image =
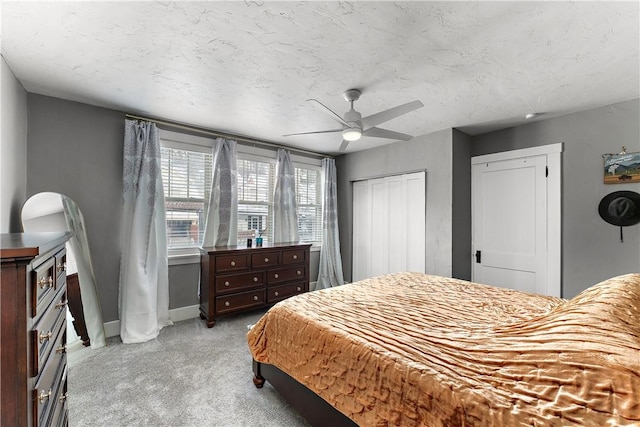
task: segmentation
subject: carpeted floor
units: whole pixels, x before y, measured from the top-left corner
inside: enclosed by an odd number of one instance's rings
[[[292,409],[268,383],[261,389],[256,389],[252,382],[251,358],[246,341],[247,325],[255,323],[262,311],[219,319],[215,327],[209,330],[201,319],[192,319],[164,328],[157,339],[141,344],[122,344],[119,338],[111,338],[107,347],[95,350],[84,348],[71,349],[68,355],[69,367],[68,386],[70,427],[96,426],[117,427],[123,426],[184,427],[262,426],[287,427],[310,425]]]

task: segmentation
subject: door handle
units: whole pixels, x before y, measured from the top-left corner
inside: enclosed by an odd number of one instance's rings
[[[477,250],[475,254],[476,262],[477,263],[481,263],[481,251],[479,250]]]

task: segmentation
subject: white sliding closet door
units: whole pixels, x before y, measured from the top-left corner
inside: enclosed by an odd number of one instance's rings
[[[407,271],[425,272],[425,172],[407,174],[354,182],[353,187],[353,245],[352,280],[355,281],[392,272]]]

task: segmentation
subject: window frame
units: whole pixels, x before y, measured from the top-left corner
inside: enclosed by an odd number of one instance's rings
[[[240,150],[238,145],[237,154],[237,161],[243,160],[248,161],[252,161],[265,163],[269,163],[273,173],[273,177],[268,181],[269,187],[268,202],[250,202],[243,201],[243,204],[247,204],[259,206],[267,206],[267,230],[270,230],[266,235],[272,237],[273,227],[273,210],[274,212],[273,203],[273,188],[275,180],[275,165],[276,161],[275,154],[271,152],[275,156],[272,158],[266,157],[263,155],[259,155],[248,153],[243,150]],[[241,203],[240,193],[238,194],[238,207]]]
[[[311,243],[313,247],[321,247],[322,243],[322,217],[324,188],[323,187],[323,178],[321,165],[317,165],[319,166],[303,163],[296,162],[292,161],[294,169],[300,169],[311,170],[315,172],[317,180],[316,185],[316,199],[314,204],[302,204],[297,203],[298,215],[298,222],[300,217],[300,207],[315,208],[318,217],[315,222],[315,226],[317,226],[316,235],[315,234],[316,240],[310,240],[308,241],[300,240],[305,243]],[[298,192],[296,189],[296,197],[298,200]]]
[[[215,139],[207,138],[160,129],[160,142],[161,148],[165,147],[182,150],[191,151],[212,155],[212,150]],[[168,249],[169,265],[188,263],[194,263],[199,262],[199,256],[200,252],[198,247],[190,247],[186,248],[176,248]],[[211,190],[207,186],[205,181],[205,192]],[[205,200],[208,204],[208,195],[205,193]],[[164,196],[166,200],[166,192]]]

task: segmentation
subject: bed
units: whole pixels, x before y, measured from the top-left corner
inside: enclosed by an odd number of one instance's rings
[[[296,296],[275,305],[249,330],[247,338],[254,361],[254,383],[260,388],[266,379],[279,391],[314,425],[405,426],[615,426],[640,425],[640,274],[629,274],[604,281],[568,300],[418,273],[395,273],[339,287]]]

